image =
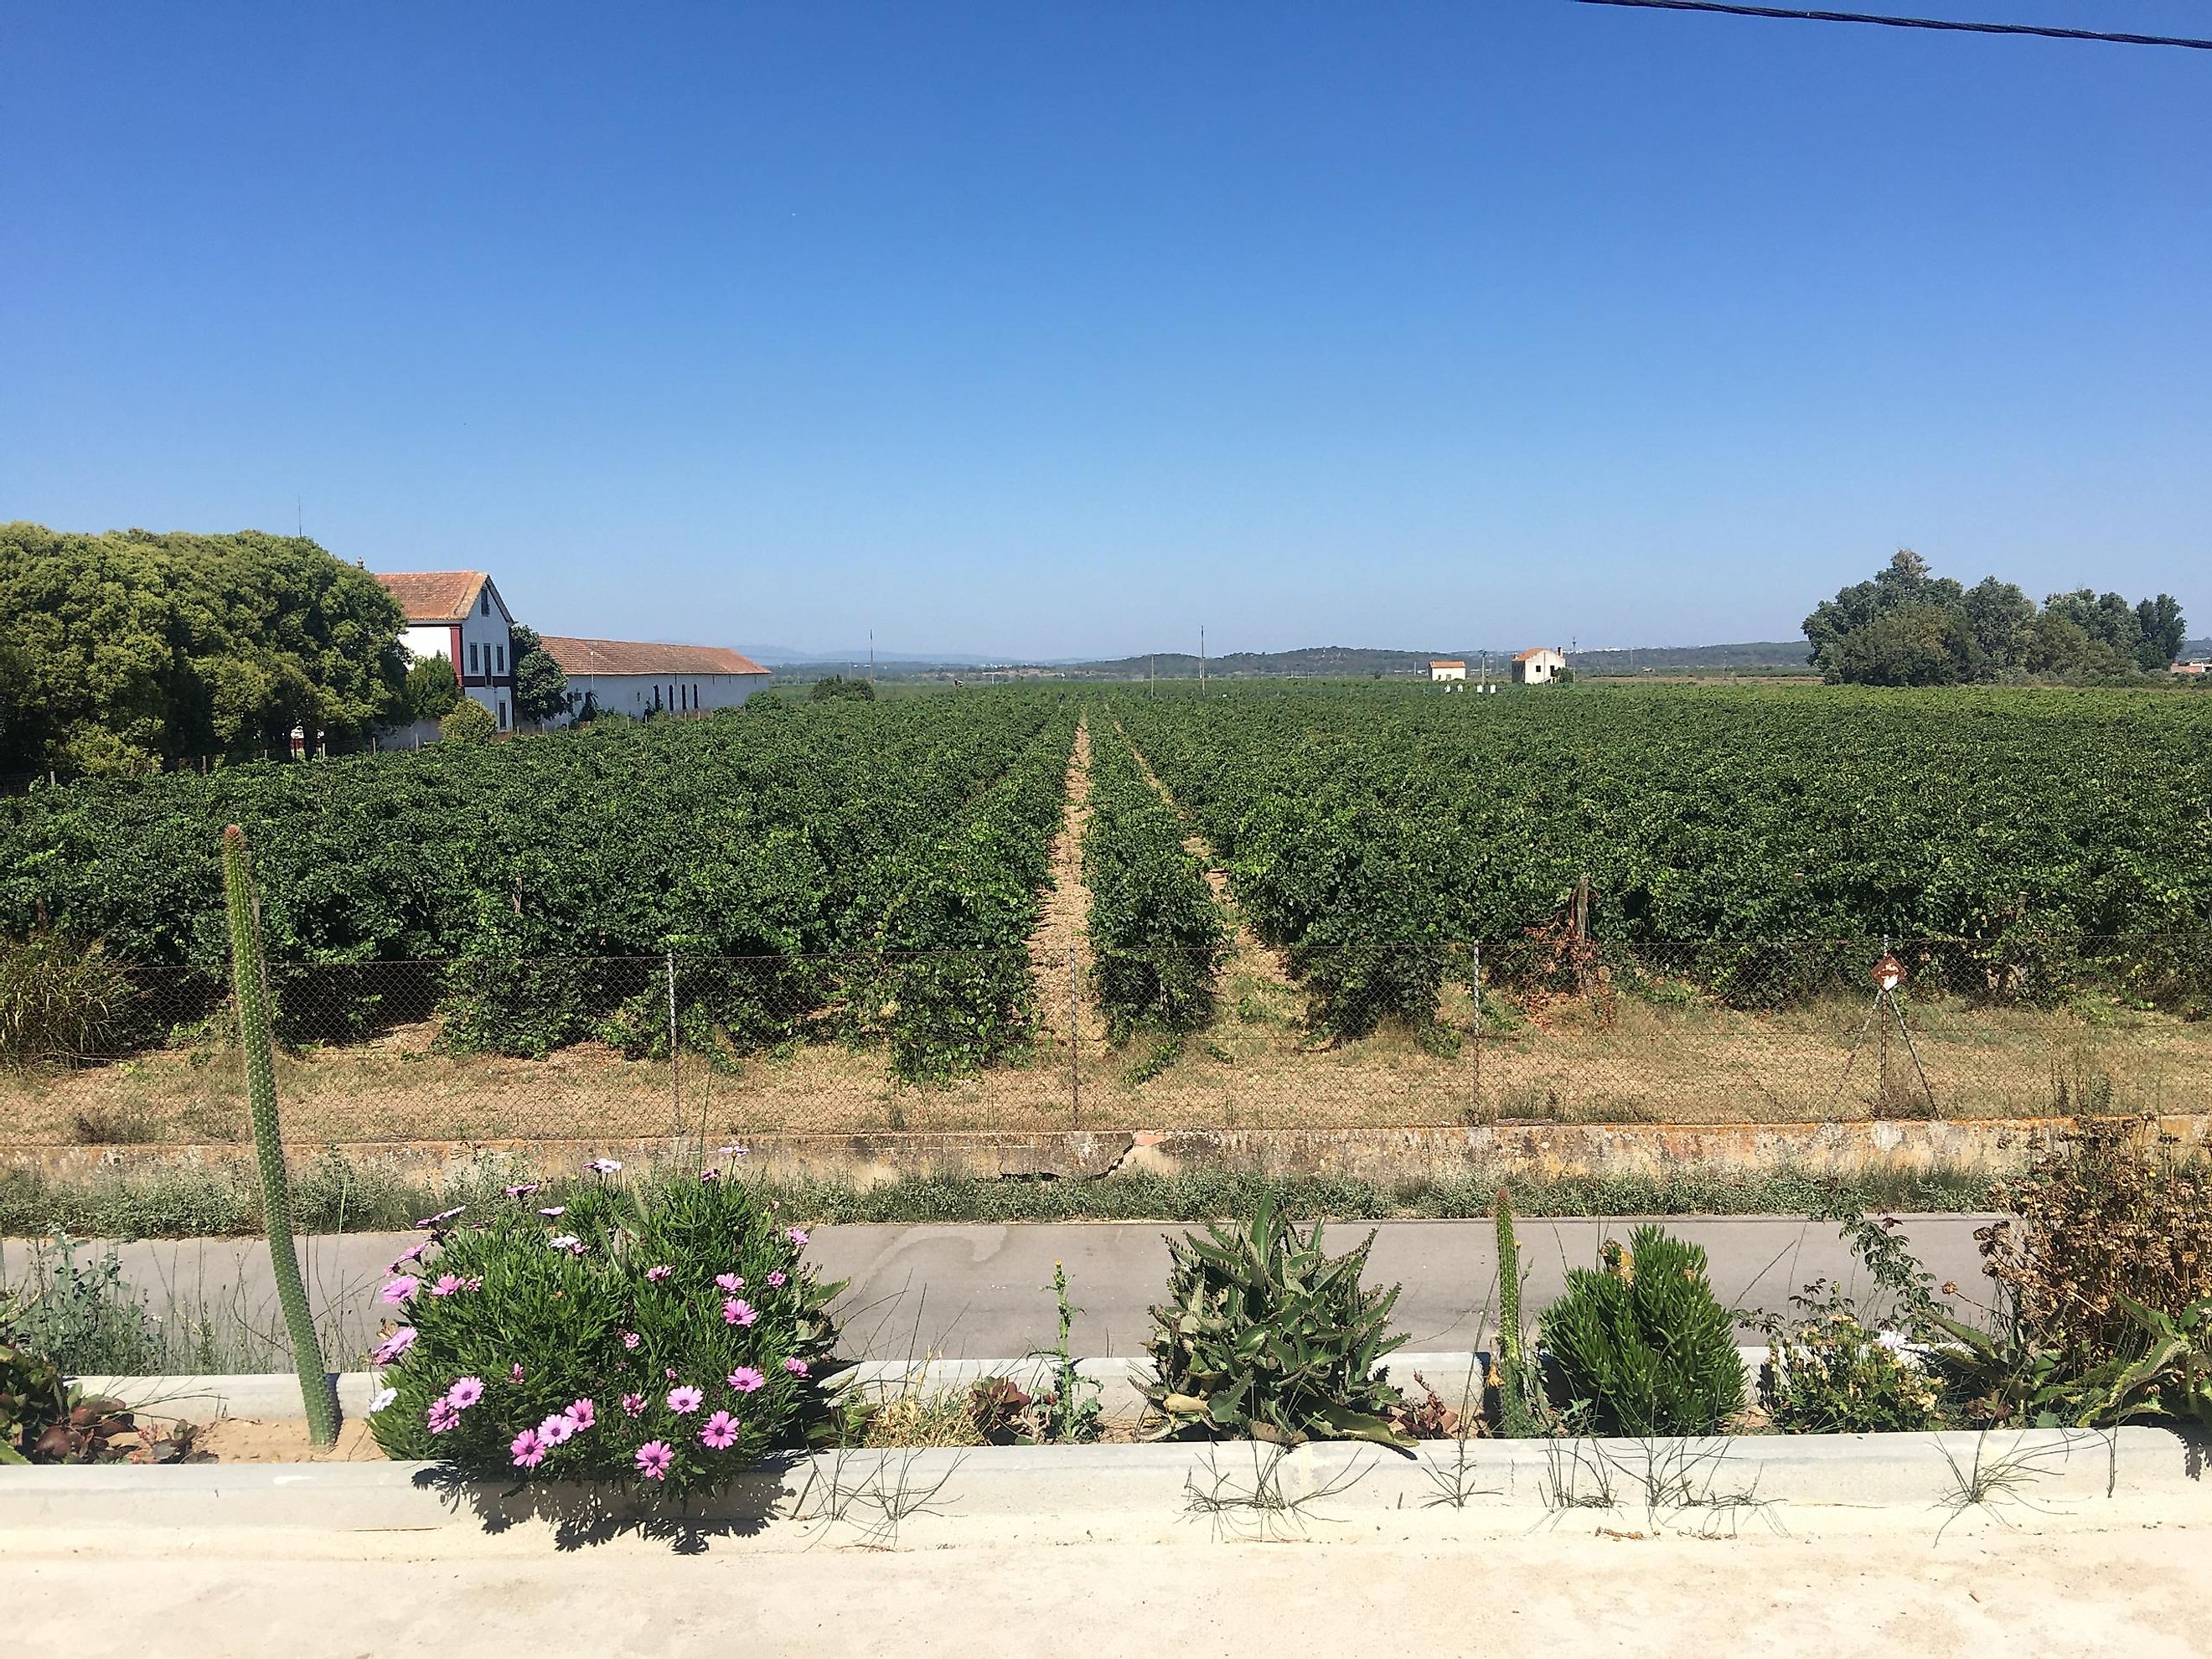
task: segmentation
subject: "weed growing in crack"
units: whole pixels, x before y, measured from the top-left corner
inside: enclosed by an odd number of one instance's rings
[[[842,1524],[855,1529],[854,1542],[866,1549],[896,1550],[903,1521],[918,1515],[945,1513],[940,1500],[965,1458],[957,1455],[934,1473],[923,1470],[923,1450],[875,1453],[842,1449],[817,1455],[793,1506],[793,1519],[816,1528],[817,1542]]]
[[[1204,1470],[1186,1476],[1185,1510],[1210,1518],[1216,1538],[1275,1540],[1306,1536],[1309,1521],[1335,1522],[1313,1507],[1358,1486],[1375,1468],[1376,1458],[1355,1459],[1340,1472],[1306,1491],[1293,1492],[1285,1480],[1284,1468],[1291,1450],[1279,1445],[1254,1440],[1244,1443],[1251,1454],[1251,1470],[1222,1468],[1220,1449],[1208,1445],[1204,1455]]]
[[[2009,1529],[2015,1529],[2006,1507],[2025,1508],[2040,1515],[2057,1513],[2029,1495],[2033,1485],[2059,1472],[2072,1454],[2071,1437],[2057,1443],[2026,1444],[2027,1433],[2016,1436],[2009,1450],[1992,1454],[1989,1431],[1977,1434],[1972,1456],[1964,1464],[1939,1440],[1936,1446],[1949,1468],[1950,1484],[1939,1497],[1938,1506],[1949,1511],[1936,1535],[1939,1542],[1949,1526],[1971,1510],[1981,1509]]]

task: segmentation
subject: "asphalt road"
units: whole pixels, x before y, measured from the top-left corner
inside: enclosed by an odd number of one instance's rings
[[[815,1230],[809,1256],[826,1276],[852,1280],[842,1303],[850,1354],[868,1358],[1014,1357],[1049,1342],[1054,1335],[1053,1264],[1064,1262],[1077,1312],[1072,1345],[1083,1356],[1124,1356],[1139,1352],[1168,1270],[1164,1235],[1183,1228],[1158,1222],[1048,1224],[826,1226]],[[1486,1221],[1400,1221],[1376,1224],[1369,1282],[1403,1286],[1395,1320],[1417,1352],[1473,1346],[1490,1328],[1496,1307],[1497,1261],[1493,1229]],[[1664,1224],[1708,1250],[1711,1279],[1721,1299],[1742,1309],[1784,1310],[1790,1294],[1820,1275],[1854,1285],[1854,1264],[1832,1227],[1797,1218],[1674,1218]],[[167,1319],[219,1316],[272,1337],[278,1328],[265,1245],[259,1240],[147,1241],[117,1247],[123,1276]],[[332,1364],[353,1369],[373,1342],[381,1312],[374,1296],[387,1262],[420,1234],[356,1234],[304,1239],[302,1261]],[[1633,1219],[1522,1219],[1525,1310],[1531,1316],[1560,1292],[1568,1267],[1592,1263],[1602,1237],[1625,1236]],[[1973,1298],[1984,1285],[1972,1231],[1988,1217],[1935,1214],[1905,1218],[1904,1230],[1936,1281],[1954,1280]],[[20,1279],[33,1246],[0,1242],[0,1279]],[[1331,1248],[1349,1249],[1367,1234],[1365,1224],[1330,1227]]]

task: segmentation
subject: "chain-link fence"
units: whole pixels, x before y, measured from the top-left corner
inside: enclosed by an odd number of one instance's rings
[[[1241,941],[1214,966],[1210,1018],[1182,1033],[1145,1028],[1113,1044],[1099,988],[1142,1000],[1143,963],[1106,975],[1082,950],[830,957],[596,958],[271,964],[282,1042],[277,1077],[288,1136],[304,1143],[696,1133],[1417,1126],[1510,1121],[1694,1123],[2212,1109],[2212,935],[2082,941],[1720,941],[1627,945],[1548,935],[1475,945],[1383,944],[1275,951]],[[16,1144],[223,1141],[248,1135],[226,976],[217,968],[109,969],[44,1047],[22,1026],[0,1075],[0,1113]]]

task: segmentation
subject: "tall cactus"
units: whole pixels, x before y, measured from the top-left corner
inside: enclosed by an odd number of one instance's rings
[[[1532,1404],[1533,1379],[1528,1367],[1522,1316],[1520,1256],[1507,1194],[1502,1186],[1498,1191],[1494,1209],[1500,1291],[1499,1351],[1495,1367],[1499,1431],[1506,1437],[1527,1437],[1539,1433],[1539,1422]]]
[[[269,994],[248,843],[243,829],[233,823],[224,831],[224,868],[236,1006],[275,1285],[289,1334],[313,1442],[317,1447],[335,1444],[337,1431],[337,1403],[324,1364],[303,1285],[292,1229],[276,1098]]]

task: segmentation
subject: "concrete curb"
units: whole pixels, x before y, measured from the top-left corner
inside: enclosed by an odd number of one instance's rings
[[[201,1376],[82,1376],[72,1380],[87,1394],[110,1396],[148,1415],[204,1420],[222,1417],[290,1421],[305,1417],[300,1384],[291,1373]],[[1017,1358],[860,1361],[853,1366],[843,1385],[880,1400],[910,1393],[931,1395],[965,1389],[985,1376],[1007,1376],[1031,1393],[1048,1386],[1053,1360],[1035,1354]],[[1424,1383],[1451,1407],[1480,1394],[1492,1358],[1486,1351],[1421,1352],[1399,1351],[1379,1367],[1386,1380],[1418,1399]],[[1102,1413],[1109,1422],[1134,1423],[1144,1414],[1143,1387],[1157,1379],[1152,1363],[1141,1358],[1088,1358],[1077,1360],[1078,1374],[1098,1386]],[[353,1371],[334,1376],[341,1409],[349,1418],[362,1415],[380,1385],[375,1373]],[[1761,1346],[1737,1349],[1753,1384],[1769,1350]]]
[[[683,1512],[585,1488],[460,1480],[424,1463],[0,1468],[0,1532],[52,1528],[271,1528],[327,1534],[548,1525],[573,1542],[641,1528],[793,1533],[830,1525],[899,1490],[921,1499],[911,1512],[1084,1536],[1121,1535],[1205,1515],[1295,1519],[1309,1504],[1331,1521],[1440,1509],[1522,1516],[1609,1510],[1629,1519],[1691,1515],[1732,1520],[1796,1505],[1940,1510],[1960,1491],[1964,1472],[2002,1462],[2022,1474],[2017,1503],[2043,1513],[2117,1498],[2197,1511],[2205,1499],[2203,1447],[2165,1430],[2136,1427],[2106,1432],[2055,1431],[1703,1440],[1427,1443],[1413,1456],[1366,1445],[1315,1444],[1285,1455],[1249,1442],[823,1453],[750,1473],[720,1497]]]

